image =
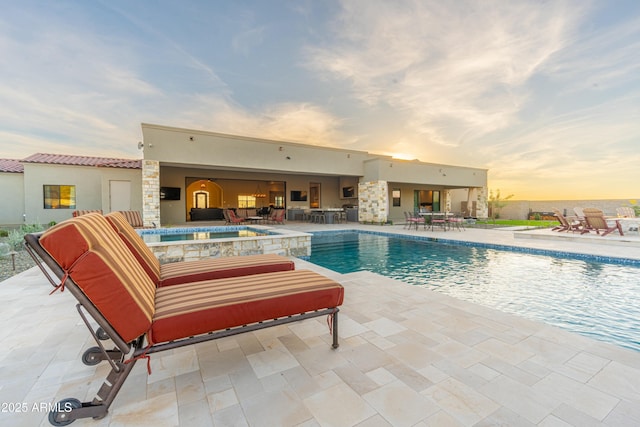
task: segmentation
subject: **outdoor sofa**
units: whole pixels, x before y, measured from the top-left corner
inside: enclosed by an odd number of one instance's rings
[[[319,316],[328,316],[332,338],[332,348],[338,348],[337,314],[344,297],[344,289],[340,284],[320,274],[307,270],[290,270],[161,286],[151,278],[104,217],[99,214],[88,214],[62,222],[43,233],[25,235],[25,244],[32,255],[42,260],[48,269],[41,265],[43,271],[50,281],[60,280],[56,288],[61,291],[68,290],[77,300],[76,308],[111,369],[94,399],[86,403],[74,398],[63,399],[48,416],[52,425],[66,425],[78,418],[103,418],[138,360],[145,357],[149,368],[149,357],[154,353],[250,331]],[[106,332],[115,346],[114,350],[107,351],[94,331],[90,318]]]

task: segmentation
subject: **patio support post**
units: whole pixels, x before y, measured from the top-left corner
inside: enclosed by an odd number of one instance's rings
[[[142,200],[143,210],[142,214],[144,226],[148,227],[153,226],[160,226],[160,170],[159,161],[151,160],[142,160]]]

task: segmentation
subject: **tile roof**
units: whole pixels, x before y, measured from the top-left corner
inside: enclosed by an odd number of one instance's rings
[[[24,169],[22,164],[20,160],[14,159],[0,159],[0,172],[19,173],[23,173]]]
[[[141,160],[131,159],[96,157],[69,155],[55,154],[37,153],[22,160],[25,163],[38,163],[83,166],[110,167],[117,168],[141,169]]]

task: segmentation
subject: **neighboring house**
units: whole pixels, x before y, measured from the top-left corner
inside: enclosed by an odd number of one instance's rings
[[[59,222],[72,216],[72,212],[77,209],[90,209],[101,210],[106,213],[115,210],[142,210],[141,191],[141,160],[37,153],[22,160],[13,160],[21,165],[23,171],[13,173],[21,178],[9,180],[10,173],[3,170],[0,185],[3,191],[3,207],[0,211],[0,224],[7,225],[26,223],[35,223],[46,224],[52,221]]]
[[[403,221],[405,211],[425,210],[461,212],[467,216],[487,217],[487,169],[482,169],[404,160],[362,151],[332,148],[147,124],[142,124],[143,142],[138,143],[143,152],[143,160],[48,154],[35,154],[21,160],[0,160],[0,188],[3,192],[3,206],[0,212],[0,224],[40,223],[59,222],[72,216],[73,210],[99,209],[106,213],[117,210],[136,210],[142,212],[145,225],[167,225],[184,223],[193,219],[220,219],[223,208],[237,208],[242,213],[255,213],[254,209],[269,206],[287,209],[289,214],[310,209],[352,207],[350,220],[372,222]]]
[[[22,163],[16,159],[0,159],[0,190],[1,194],[0,209],[0,225],[6,225],[15,226],[23,223],[24,205],[25,196],[24,195],[24,171]]]

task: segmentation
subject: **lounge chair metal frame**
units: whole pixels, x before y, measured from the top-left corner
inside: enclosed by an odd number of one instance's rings
[[[74,397],[61,400],[49,414],[49,422],[55,426],[65,426],[77,419],[84,418],[103,419],[107,414],[109,409],[133,368],[138,359],[147,357],[151,354],[271,327],[321,316],[329,316],[332,336],[332,348],[338,348],[338,307],[330,308],[273,319],[266,319],[256,323],[244,325],[152,345],[145,345],[145,334],[130,342],[125,342],[70,276],[65,278],[65,272],[40,244],[39,239],[42,233],[34,233],[25,235],[24,246],[45,276],[54,287],[58,287],[57,281],[51,276],[50,271],[60,280],[65,279],[64,286],[77,300],[76,309],[98,346],[90,348],[83,356],[83,364],[92,365],[106,359],[111,366],[111,370],[93,400],[84,403]],[[101,342],[101,338],[92,326],[90,318],[94,320],[113,342],[115,349],[107,350]]]

